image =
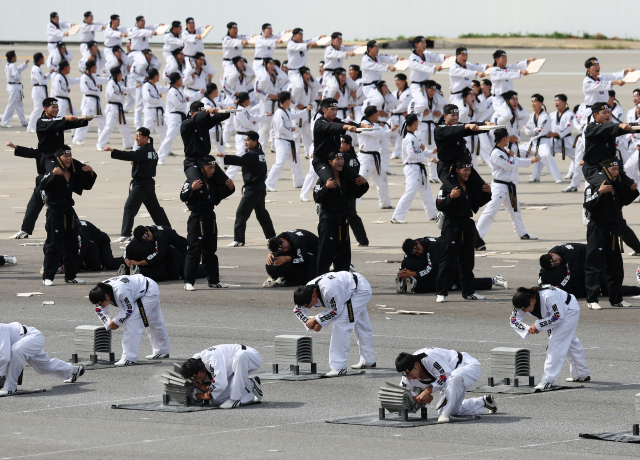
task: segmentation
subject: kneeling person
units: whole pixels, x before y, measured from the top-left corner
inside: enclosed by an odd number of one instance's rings
[[[114,277],[97,284],[89,293],[89,301],[95,305],[95,311],[107,329],[116,330],[120,327],[126,325],[122,341],[123,350],[122,357],[114,366],[126,366],[135,364],[138,358],[142,333],[145,326],[154,352],[145,358],[149,359],[164,359],[169,358],[170,348],[169,339],[160,306],[158,285],[151,279],[138,274],[131,276],[120,276]],[[108,309],[111,304],[120,307],[120,311],[116,317],[110,318]]]
[[[372,368],[376,367],[371,326],[366,306],[372,295],[371,287],[367,280],[360,274],[341,271],[326,274],[316,278],[294,292],[294,301],[296,305],[294,312],[308,330],[319,331],[333,322],[329,354],[329,362],[331,370],[326,375],[330,377],[346,375],[351,331],[354,330],[360,353],[360,362],[350,367],[354,369]],[[308,317],[311,307],[321,307],[326,309],[314,317]]]
[[[280,234],[276,237],[269,239],[268,246],[271,252],[266,261],[266,270],[270,277],[263,283],[263,287],[277,287],[305,285],[316,276],[317,260],[319,238],[310,231],[295,229]]]
[[[402,374],[401,385],[411,390],[413,400],[423,405],[428,404],[433,400],[432,392],[440,391],[440,395],[437,410],[440,415],[438,423],[449,423],[451,415],[479,415],[483,413],[483,409],[487,408],[491,413],[497,412],[498,408],[493,396],[489,394],[482,397],[464,399],[466,391],[480,378],[481,372],[480,364],[475,358],[464,352],[439,348],[423,348],[411,354],[404,352],[399,354],[395,363],[397,371]]]
[[[259,353],[255,349],[238,344],[222,344],[211,347],[196,354],[182,365],[180,373],[184,378],[192,380],[198,388],[194,398],[201,400],[209,400],[218,405],[222,409],[231,409],[261,401],[263,395],[260,378],[256,376],[252,378],[248,377],[249,373],[258,370],[262,363],[262,359]]]

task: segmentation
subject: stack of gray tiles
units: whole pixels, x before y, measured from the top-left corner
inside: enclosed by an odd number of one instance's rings
[[[506,378],[513,379],[519,376],[530,376],[530,350],[523,348],[515,348],[499,347],[491,350],[491,377],[499,381]]]
[[[299,363],[313,363],[312,342],[312,338],[308,336],[288,335],[275,336],[275,362],[279,363],[296,365]]]
[[[87,356],[94,355],[98,353],[111,353],[111,342],[112,334],[111,330],[107,330],[104,326],[84,325],[75,328],[75,353],[80,356]]]

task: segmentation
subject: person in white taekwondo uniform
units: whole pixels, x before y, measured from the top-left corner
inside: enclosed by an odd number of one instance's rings
[[[33,57],[33,65],[31,69],[31,82],[33,87],[32,89],[31,96],[34,104],[34,108],[30,116],[27,128],[27,132],[32,133],[36,133],[36,122],[43,110],[42,102],[48,95],[48,84],[50,80],[50,74],[44,74],[41,69],[41,67],[44,62],[44,55],[38,51]]]
[[[266,58],[262,60],[266,71],[258,74],[255,84],[255,91],[260,103],[260,114],[275,113],[277,106],[279,88],[286,84],[288,78],[286,74],[279,69],[271,58]],[[260,143],[264,150],[267,144],[271,125],[271,120],[266,120],[261,122],[258,132],[260,137]]]
[[[49,55],[57,53],[57,47],[58,43],[63,41],[65,36],[68,36],[68,32],[64,32],[64,29],[68,29],[76,25],[75,23],[61,22],[56,11],[50,14],[50,21],[47,25],[48,47],[48,51]]]
[[[550,331],[543,376],[540,382],[535,388],[543,391],[551,388],[561,370],[566,359],[570,366],[570,377],[565,380],[569,382],[582,382],[591,380],[582,344],[576,335],[580,312],[580,307],[575,296],[555,287],[548,285],[529,288],[519,287],[511,300],[514,306],[510,320],[512,328],[525,340],[530,334],[537,334],[543,331]],[[530,326],[522,322],[528,314],[537,319],[534,324]]]
[[[316,104],[316,95],[321,86],[311,74],[307,67],[303,67],[299,69],[304,83],[303,91],[299,93],[299,98],[294,101],[292,95],[292,102],[297,110],[303,110],[310,106],[313,108]],[[312,124],[313,110],[309,110],[302,116],[298,122],[296,131],[294,133],[294,138],[296,142],[296,147],[300,152],[299,146],[303,144],[305,152],[305,156],[309,157],[313,142]]]
[[[191,66],[195,68],[195,60],[196,53],[202,53],[204,56],[204,43],[201,35],[209,25],[196,27],[194,19],[192,17],[188,17],[185,22],[186,24],[186,29],[182,31],[181,38],[184,44],[184,52],[185,58],[191,62]],[[211,64],[205,58],[203,67],[208,75],[208,79],[207,84],[211,83],[212,79],[215,74],[215,70]]]
[[[184,78],[185,94],[189,99],[192,102],[202,99],[207,85],[211,80],[211,76],[207,71],[205,65],[206,61],[203,53],[197,51],[193,59],[186,59],[186,67],[183,78]]]
[[[269,172],[266,182],[266,187],[267,191],[276,191],[276,185],[285,163],[291,168],[294,188],[301,188],[304,180],[301,169],[301,160],[296,148],[293,136],[295,131],[296,121],[307,115],[307,111],[303,110],[299,111],[290,109],[292,103],[291,98],[291,93],[284,91],[278,94],[278,108],[273,115],[272,124],[274,131],[274,145],[276,152],[276,159]]]
[[[166,61],[175,49],[184,48],[184,41],[181,37],[182,31],[181,21],[172,21],[171,27],[164,36],[163,56]]]
[[[264,68],[262,62],[263,58],[273,58],[277,45],[278,44],[283,43],[282,36],[292,30],[286,30],[274,35],[271,23],[266,23],[262,25],[262,33],[258,36],[255,44],[254,57],[252,65],[254,73],[257,74],[265,69]]]
[[[608,92],[615,85],[623,86],[626,83],[622,80],[626,74],[636,70],[632,68],[618,71],[610,75],[604,76],[600,76],[600,65],[597,57],[591,57],[585,61],[586,75],[583,81],[582,88],[584,96],[584,102],[588,109],[596,102],[607,102],[609,98]]]
[[[273,113],[256,114],[250,110],[250,98],[247,92],[242,92],[237,97],[237,108],[242,111],[234,114],[233,121],[236,133],[235,140],[236,156],[243,156],[246,150],[244,142],[247,137],[246,132],[257,131],[257,125],[271,117]],[[230,165],[226,171],[227,176],[232,180],[241,168],[240,166]],[[224,148],[222,148],[221,153],[224,153]]]
[[[387,175],[383,169],[383,165],[380,154],[382,146],[382,142],[387,142],[392,132],[399,128],[395,124],[393,131],[383,124],[377,126],[379,115],[378,109],[374,106],[370,106],[365,109],[362,121],[363,127],[378,127],[378,130],[361,132],[358,136],[359,148],[359,152],[357,156],[360,163],[360,167],[359,174],[367,181],[371,176],[376,186],[377,191],[379,198],[379,205],[381,209],[394,209],[391,205]]]
[[[347,271],[339,271],[322,275],[308,282],[306,286],[298,288],[294,293],[294,313],[303,324],[307,330],[319,331],[324,327],[333,324],[329,352],[330,371],[326,375],[331,377],[346,375],[347,367],[351,331],[355,332],[360,358],[358,364],[352,365],[352,369],[376,368],[371,325],[367,310],[367,305],[372,295],[372,290],[368,281],[360,273],[351,273]],[[325,308],[322,312],[315,316],[309,316],[312,307]]]
[[[511,115],[506,124],[506,128],[509,134],[509,142],[507,146],[508,150],[514,150],[516,156],[520,157],[524,156],[526,152],[521,152],[519,145],[521,134],[521,130],[529,120],[529,113],[519,104],[518,95],[514,90],[503,94],[503,97],[506,101],[510,110]],[[499,113],[495,112],[492,116],[491,121],[494,125],[498,124],[497,120],[503,116]]]
[[[617,99],[616,99],[614,90],[609,90],[608,93],[609,97],[607,103],[611,107],[612,119],[611,121],[615,123],[624,123],[625,117],[625,112]],[[628,147],[628,142],[625,142],[628,135],[627,134],[616,137],[617,149],[617,155],[621,160],[623,164],[629,159],[630,153]]]
[[[29,364],[38,374],[51,375],[63,379],[67,383],[75,383],[79,377],[84,374],[84,367],[80,365],[76,366],[55,358],[51,358],[43,349],[45,341],[43,334],[34,327],[29,327],[17,322],[6,323],[0,323],[0,396],[12,394],[16,392],[19,378],[22,374],[25,362]]]
[[[474,109],[478,112],[477,120],[485,122],[490,121],[494,113],[493,102],[493,97],[491,94],[491,81],[487,79],[480,80],[480,83],[478,89],[479,90],[476,96],[476,101]],[[480,143],[479,152],[485,164],[489,165],[490,161],[490,155],[493,148],[493,143],[489,132],[485,132],[475,137]],[[475,82],[472,88],[475,89]]]
[[[71,62],[74,55],[66,49],[66,44],[62,42],[59,42],[56,49],[57,51],[50,54],[47,58],[46,62],[48,69],[58,71],[60,63],[63,61]]]
[[[84,19],[78,34],[81,42],[80,49],[81,55],[85,55],[88,51],[88,43],[95,41],[95,32],[99,32],[105,30],[109,24],[105,21],[95,21],[91,11],[84,12]]]
[[[109,75],[112,68],[116,67],[120,67],[122,75],[122,79],[123,85],[135,85],[136,81],[129,77],[132,64],[134,63],[134,59],[127,55],[118,45],[112,49],[112,53],[106,60],[104,67],[104,72]],[[127,112],[135,105],[135,91],[128,94],[129,96],[124,105],[124,111]]]
[[[468,64],[468,50],[464,47],[460,47],[456,49],[456,56],[455,61],[449,70],[450,88],[450,96],[448,102],[457,105],[459,109],[463,106],[462,95],[462,90],[466,87],[471,87],[473,78],[482,78],[486,75],[485,71],[491,67],[491,65],[482,63]]]
[[[175,48],[165,59],[165,66],[163,74],[163,78],[167,83],[169,80],[169,75],[172,73],[177,72],[184,78],[187,68],[184,54],[182,48]]]
[[[626,141],[627,142],[630,155],[628,160],[624,165],[625,172],[637,183],[640,183],[639,165],[640,145],[640,135],[633,133],[628,134]],[[634,107],[627,112],[626,119],[626,123],[640,123],[640,89],[633,89],[633,101]]]
[[[459,122],[466,124],[472,123],[480,121],[481,115],[479,109],[480,105],[478,104],[476,95],[473,89],[469,87],[465,87],[461,93],[463,102],[462,107],[459,111]],[[476,134],[475,133],[468,137],[467,143],[474,169],[478,170],[478,156],[481,148],[480,133]]]
[[[105,59],[103,55],[99,51],[97,42],[92,41],[87,43],[87,50],[82,56],[79,62],[79,68],[80,72],[84,73],[86,69],[86,65],[87,61],[92,60],[96,61],[96,74],[102,75],[105,64]]]
[[[382,73],[389,71],[395,71],[394,64],[399,60],[403,60],[403,58],[393,55],[379,54],[379,46],[375,40],[370,40],[367,44],[367,50],[362,59],[361,65],[361,69],[363,77],[363,91],[366,98],[363,106],[376,106],[380,111],[385,101],[377,87],[377,83],[382,80]]]
[[[300,67],[307,67],[308,51],[309,48],[318,46],[316,42],[321,38],[327,37],[323,35],[308,40],[304,40],[304,31],[300,28],[294,28],[292,31],[292,37],[287,46],[288,68],[289,68],[288,77],[290,81],[289,91],[290,91],[294,100],[299,99],[299,94],[303,89],[304,85],[300,71]]]
[[[524,75],[528,75],[527,67],[529,63],[536,60],[536,58],[530,58],[520,61],[515,64],[507,64],[508,61],[507,54],[504,50],[497,50],[493,53],[494,63],[490,70],[490,75],[492,82],[492,89],[494,110],[502,115],[498,120],[499,124],[505,124],[507,119],[511,117],[509,108],[501,95],[509,91],[513,91],[513,79],[519,79]]]
[[[244,47],[252,36],[238,34],[238,28],[236,22],[231,22],[227,24],[228,33],[222,38],[223,60],[223,74],[221,77],[221,84],[233,87],[235,84],[235,79],[239,77],[239,73],[232,60],[236,57],[242,57]],[[247,76],[256,75],[250,67],[245,66],[244,75]]]
[[[331,43],[325,48],[324,57],[324,69],[322,85],[323,85],[328,95],[336,91],[339,84],[333,72],[338,69],[342,69],[345,67],[344,62],[347,58],[355,56],[354,50],[359,47],[357,45],[345,46],[342,44],[343,40],[341,32],[334,32],[331,36]],[[355,99],[358,85],[351,79],[347,77],[346,84],[352,97]],[[329,97],[336,97],[332,95]]]
[[[51,96],[58,100],[59,116],[63,117],[69,115],[77,115],[77,113],[71,102],[70,95],[71,90],[70,85],[80,84],[81,79],[69,77],[70,65],[67,61],[61,61],[58,72],[54,73],[52,79]]]
[[[98,76],[96,73],[96,66],[95,61],[89,60],[86,64],[86,70],[80,79],[80,89],[83,94],[81,105],[82,115],[102,115],[101,98],[102,89],[101,85],[109,82],[108,78]],[[85,136],[89,128],[89,123],[87,126],[76,129],[73,137],[73,145],[83,145]],[[105,120],[102,116],[94,119],[98,126],[98,137],[105,126]]]
[[[396,370],[402,374],[401,385],[406,388],[410,389],[413,400],[420,404],[425,405],[432,402],[434,392],[440,391],[437,409],[439,414],[438,423],[448,423],[451,416],[478,415],[483,413],[484,407],[492,413],[497,412],[498,408],[493,395],[489,394],[480,397],[465,399],[466,391],[480,378],[481,372],[480,362],[467,353],[447,349],[430,347],[418,350],[411,354],[403,352],[398,355],[395,362]]]
[[[170,75],[170,84],[168,88],[166,100],[166,112],[164,113],[165,127],[165,134],[158,152],[158,164],[162,165],[168,156],[174,141],[180,132],[180,127],[182,123],[187,117],[188,101],[190,99],[185,97],[182,91],[183,83],[183,79],[179,73],[175,72]]]
[[[136,17],[136,25],[129,31],[130,45],[131,52],[128,57],[132,59],[143,52],[142,51],[149,48],[149,39],[152,37],[157,35],[157,28],[164,25],[163,23],[159,23],[148,26],[147,27],[145,17],[141,15]]]
[[[135,56],[134,61],[131,67],[131,71],[130,75],[132,80],[143,85],[136,88],[136,102],[134,112],[134,126],[136,129],[143,126],[143,121],[144,101],[142,87],[146,81],[148,73],[151,69],[160,70],[161,64],[159,60],[152,53],[150,49],[144,49],[140,55]]]
[[[415,134],[425,146],[424,154],[427,162],[427,167],[430,183],[440,183],[437,173],[437,163],[430,160],[436,159],[437,148],[436,146],[434,132],[436,124],[441,116],[446,100],[440,94],[437,89],[437,82],[430,80],[423,84],[427,101],[427,107],[421,112],[416,112],[416,102],[412,100],[409,105],[408,112],[417,114],[420,123],[418,129]]]
[[[412,97],[409,85],[407,81],[407,77],[403,72],[395,75],[394,79],[397,90],[391,94],[396,98],[397,102],[390,114],[390,124],[396,124],[402,127],[409,109],[409,105],[412,101]],[[397,131],[392,137],[391,140],[393,147],[391,154],[391,158],[398,159],[402,157],[402,148],[403,138]]]
[[[161,95],[168,92],[170,87],[157,85],[159,81],[159,71],[154,68],[149,70],[147,79],[142,88],[142,94],[144,110],[144,127],[151,131],[155,130],[162,142],[167,134],[167,127],[164,122],[164,108]]]
[[[205,110],[209,108],[223,109],[223,108],[219,101],[219,94],[217,85],[214,83],[210,83],[206,85],[201,101],[204,105]],[[224,154],[225,152],[225,146],[222,127],[217,123],[216,126],[210,129],[209,132],[212,147],[214,144],[218,152]],[[221,162],[223,165],[223,158],[221,158]],[[235,108],[235,105],[230,108]]]
[[[431,80],[434,73],[443,69],[441,65],[436,65],[444,62],[449,56],[444,54],[427,52],[426,50],[427,44],[424,36],[416,36],[411,42],[414,48],[409,60],[411,87],[410,85],[412,99],[415,101],[415,112],[421,112],[428,108],[428,98],[426,92],[425,84]]]
[[[221,409],[230,409],[261,402],[263,395],[261,381],[258,376],[248,377],[249,373],[258,370],[263,362],[258,350],[239,344],[219,344],[197,353],[180,367],[180,374],[186,379],[193,381],[197,387],[194,391],[193,398],[201,400],[208,400]]]
[[[523,239],[538,239],[527,232],[522,219],[520,206],[517,196],[518,171],[519,167],[526,167],[541,160],[538,156],[530,159],[517,157],[513,151],[507,149],[509,142],[509,132],[504,128],[499,128],[493,133],[495,144],[489,164],[494,179],[491,185],[491,200],[484,209],[477,223],[477,230],[480,238],[484,239],[500,208],[503,204],[509,215],[516,237]]]
[[[420,140],[415,134],[420,123],[417,114],[409,114],[406,118],[405,124],[402,131],[402,160],[404,165],[403,170],[405,177],[405,191],[398,203],[391,219],[391,223],[396,224],[403,224],[407,221],[403,221],[409,210],[416,193],[419,192],[423,206],[429,220],[436,220],[437,212],[428,181],[426,168],[424,163],[426,159],[424,151],[425,147]]]
[[[114,46],[120,46],[122,49],[122,38],[128,36],[129,28],[124,27],[120,27],[120,19],[119,15],[115,14],[110,16],[110,22],[108,27],[104,31],[104,51],[105,59],[111,55]]]
[[[568,156],[570,160],[569,173],[563,178],[568,179],[572,179],[576,167],[575,156],[574,140],[571,134],[573,129],[574,113],[568,107],[566,94],[557,94],[554,98],[554,103],[556,110],[550,114],[551,122],[551,127],[547,135],[552,141],[552,152],[555,154],[561,154],[563,160]],[[571,190],[573,182],[568,187],[562,190],[564,192],[577,191],[577,185],[575,190]]]
[[[526,143],[520,146],[521,151],[525,151],[525,157],[532,155],[540,158],[540,162],[535,165],[529,182],[540,182],[541,173],[544,166],[546,167],[555,180],[556,184],[562,183],[562,178],[553,154],[553,149],[552,140],[547,135],[551,129],[551,119],[543,103],[545,98],[541,95],[536,93],[531,98],[531,102],[532,112],[529,116],[528,121],[524,127],[525,134],[530,136],[530,140]]]
[[[16,65],[17,57],[15,51],[11,50],[6,53],[7,63],[5,67],[5,71],[7,80],[7,91],[9,94],[9,99],[5,108],[0,127],[5,128],[9,128],[9,122],[13,117],[14,111],[17,111],[20,122],[23,127],[28,126],[24,115],[23,98],[22,73],[27,67],[29,60],[26,60],[25,63],[18,66]]]
[[[124,149],[132,149],[132,140],[129,126],[123,106],[126,94],[130,94],[136,91],[136,86],[125,86],[122,74],[121,67],[117,66],[112,68],[110,72],[111,78],[107,84],[105,97],[107,104],[104,111],[104,115],[105,125],[102,129],[99,135],[96,150],[101,151],[105,148],[113,130],[117,126],[121,134]],[[138,82],[137,86],[142,86]]]
[[[122,343],[123,350],[121,358],[114,366],[126,366],[135,364],[138,358],[143,330],[147,327],[147,333],[153,350],[151,355],[146,356],[147,359],[165,359],[170,357],[170,345],[167,331],[160,306],[160,294],[158,286],[155,281],[140,274],[129,276],[117,276],[98,283],[89,293],[89,300],[95,307],[95,311],[107,330],[116,330],[122,326],[126,326],[123,334]],[[109,305],[120,307],[120,311],[113,319],[109,315]]]

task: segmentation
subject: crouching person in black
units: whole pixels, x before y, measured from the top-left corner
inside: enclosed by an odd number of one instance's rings
[[[139,226],[135,228],[133,233],[134,239],[127,245],[124,262],[125,266],[118,275],[134,275],[139,273],[158,282],[169,280],[176,280],[183,277],[187,250],[187,240],[170,227],[150,225],[151,226]]]
[[[454,174],[445,179],[437,197],[436,204],[437,209],[444,213],[441,242],[441,259],[438,269],[436,302],[445,302],[448,291],[459,275],[463,298],[471,300],[482,300],[486,298],[475,293],[474,282],[474,246],[475,224],[472,218],[473,214],[491,199],[490,185],[483,184],[478,194],[468,183],[473,170],[470,158],[457,159]]]
[[[319,221],[318,228],[318,235],[319,239],[318,252],[317,277],[328,272],[332,263],[335,271],[349,271],[351,267],[351,255],[349,233],[349,228],[347,222],[347,212],[350,201],[361,197],[369,188],[368,182],[361,176],[357,176],[354,183],[348,182],[345,170],[343,153],[338,151],[329,156],[330,178],[325,181],[321,174],[314,189],[314,200],[318,206]]]
[[[72,158],[71,149],[65,145],[62,149],[57,151],[53,157],[45,162],[46,173],[42,178],[40,185],[47,210],[45,227],[47,235],[43,249],[44,254],[43,281],[44,286],[51,286],[61,259],[65,268],[65,283],[85,283],[76,276],[79,265],[78,252],[78,241],[79,221],[74,209],[73,193],[80,195],[86,190],[90,190],[95,183],[96,175],[92,168]]]
[[[440,262],[441,238],[426,237],[415,239],[406,239],[402,246],[405,257],[401,264],[401,268],[396,277],[396,292],[412,294],[421,293],[432,293],[437,291],[437,283],[438,269]],[[492,278],[473,278],[473,290],[490,290],[494,286],[505,289],[509,287],[506,279],[499,274]],[[455,290],[461,288],[457,271],[455,279],[449,290]]]
[[[261,226],[264,234],[267,239],[275,237],[275,230],[269,214],[265,207],[266,191],[265,181],[267,177],[267,167],[264,153],[259,142],[259,134],[253,130],[244,133],[246,137],[244,143],[246,151],[242,156],[219,154],[216,156],[224,158],[225,165],[234,165],[241,166],[244,183],[242,190],[243,194],[237,209],[234,230],[234,241],[227,246],[232,247],[244,246],[245,242],[246,223],[254,209],[256,218]]]
[[[611,306],[620,307],[631,305],[622,300],[621,288],[624,277],[624,271],[621,253],[620,238],[622,234],[622,207],[631,204],[640,194],[634,181],[628,188],[618,188],[604,180],[599,182],[589,183],[585,189],[583,206],[590,220],[587,229],[587,244],[585,268],[585,284],[587,296],[588,308],[598,310],[603,309],[598,303],[598,298],[605,273],[608,293]],[[599,163],[602,170],[612,183],[620,181],[620,172],[619,159],[609,159]]]
[[[103,269],[108,270],[118,270],[120,266],[124,263],[124,257],[114,257],[111,248],[111,242],[107,234],[88,221],[79,220],[79,246],[78,250],[79,252],[80,270],[86,270],[99,271]]]
[[[181,200],[186,203],[191,213],[188,220],[188,232],[187,239],[188,249],[185,266],[185,290],[193,291],[199,263],[202,259],[210,288],[227,288],[226,284],[220,283],[218,259],[216,254],[217,248],[217,227],[214,209],[222,200],[234,192],[235,188],[232,180],[227,178],[224,184],[216,183],[213,179],[217,169],[215,158],[209,155],[201,159],[204,174],[203,178],[192,181],[188,180],[184,183],[180,196]]]
[[[263,287],[278,287],[306,285],[311,280],[316,278],[318,246],[319,238],[308,230],[294,229],[280,234],[268,241],[268,247],[271,252],[266,261],[266,270],[270,277],[263,283]]]

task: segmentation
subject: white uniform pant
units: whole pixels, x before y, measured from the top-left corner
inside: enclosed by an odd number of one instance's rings
[[[152,348],[152,354],[170,354],[170,345],[168,335],[160,306],[159,295],[160,295],[158,286],[156,282],[152,280],[148,280],[149,286],[146,293],[141,299],[147,318],[149,326],[147,332]],[[126,321],[122,341],[123,351],[122,358],[133,362],[137,361],[140,349],[142,333],[145,327],[141,317],[137,302],[132,302],[133,311],[130,317]]]
[[[266,154],[267,145],[269,138],[272,122],[272,117],[264,117],[266,118],[258,123],[258,127],[259,141],[261,145],[263,150]],[[268,100],[260,103],[258,109],[255,110],[261,114],[265,114],[270,113],[274,114],[278,107],[276,100],[274,105],[273,100],[269,99]]]
[[[8,91],[9,95],[9,99],[2,118],[1,122],[2,126],[7,126],[12,118],[15,111],[17,111],[20,122],[25,127],[27,124],[24,114],[24,108],[22,100],[22,85],[7,85],[12,88]]]
[[[574,173],[575,169],[575,150],[571,147],[565,147],[565,158],[568,158],[569,164],[568,174]],[[555,147],[555,153],[561,161],[562,158],[562,148],[560,144],[559,146]]]
[[[311,125],[308,120],[308,115],[303,115],[302,127],[298,121],[296,125],[296,130],[294,133],[294,138],[296,142],[296,146],[304,145],[304,150],[307,157],[310,153],[311,147],[313,141],[311,129]],[[298,148],[298,153],[302,150]]]
[[[244,142],[247,136],[245,135],[236,134],[235,138],[236,156],[242,156],[246,151],[245,147]],[[235,165],[230,165],[226,171],[227,176],[233,181],[238,172],[242,167]]]
[[[142,87],[137,87],[135,91],[135,97],[134,120],[134,126],[136,129],[140,127],[144,126],[143,118],[144,112],[144,104],[142,92]]]
[[[579,164],[583,161],[584,149],[583,139],[581,135],[577,140],[574,156],[574,161],[573,176],[571,182],[571,186],[578,188],[580,187],[583,176],[582,166]]]
[[[540,179],[543,167],[546,167],[555,180],[561,180],[562,176],[559,171],[556,161],[552,154],[552,150],[550,145],[544,144],[541,142],[538,149],[538,156],[541,160],[534,164],[533,171],[531,177],[534,179]],[[531,150],[531,154],[534,154],[537,148],[534,141]]]
[[[376,168],[374,156],[370,154],[358,153],[358,159],[361,165],[360,166],[359,174],[367,180],[371,177],[375,183],[379,199],[379,204],[381,208],[391,206],[387,175],[383,168],[382,163],[380,166],[380,172],[379,174]],[[360,200],[359,198],[356,204],[359,204]]]
[[[441,390],[438,405],[438,413],[448,417],[452,415],[479,415],[483,413],[484,405],[483,397],[464,399],[467,389],[477,382],[481,374],[481,369],[480,364],[477,360],[466,353],[462,353],[463,357],[463,361],[456,369],[452,371],[451,376],[447,379],[445,388]],[[443,405],[446,399],[446,404]]]
[[[423,114],[429,105],[425,87],[416,83],[412,83],[410,86],[410,90],[413,103],[414,101],[414,113],[419,114],[417,115]]]
[[[448,101],[449,104],[453,104],[457,106],[459,110],[462,110],[465,104],[465,103],[460,92],[456,94],[451,94]]]
[[[31,365],[36,372],[40,374],[52,375],[62,379],[67,379],[71,378],[73,370],[72,365],[56,358],[50,359],[48,355],[43,349],[45,341],[44,337],[40,331],[33,327],[27,327],[27,333],[23,338],[16,342],[11,347],[11,360],[7,368],[5,385],[1,388],[8,391],[16,391],[18,378],[23,370],[25,362]]]
[[[180,133],[180,127],[182,123],[182,118],[179,114],[169,113],[165,115],[165,121],[166,133],[163,139],[160,147],[158,151],[158,161],[164,161],[170,153],[173,143],[176,138]]]
[[[384,103],[384,98],[374,83],[369,85],[363,85],[363,92],[366,97],[366,99],[363,104],[363,108],[370,106],[376,106],[380,112]]]
[[[87,133],[92,122],[90,121],[88,125],[83,127],[77,128],[76,129],[72,140],[74,143],[83,141]],[[104,117],[94,119],[98,127],[98,134],[99,136],[106,124]],[[88,107],[82,111],[84,115],[96,115],[97,111],[95,107],[91,108]]]
[[[635,150],[629,158],[624,164],[625,173],[637,183],[640,184],[639,163],[639,152],[633,144],[634,151]]]
[[[111,136],[112,132],[117,125],[123,141],[123,146],[125,149],[132,148],[132,139],[128,122],[126,119],[124,124],[120,124],[119,117],[118,106],[110,104],[108,104],[105,110],[104,118],[105,124],[98,137],[97,148],[104,149]]]
[[[138,87],[135,91],[131,91],[126,95],[126,99],[123,105],[124,112],[129,112],[131,108],[135,105],[136,101],[136,94]],[[138,82],[130,77],[126,76],[123,81],[124,86],[135,86]]]
[[[308,174],[305,177],[302,189],[300,195],[301,200],[304,199],[308,199],[308,194],[317,182],[319,176],[315,172],[312,162],[312,158],[309,159],[310,166]]]
[[[221,129],[220,134],[222,140],[222,144],[219,142],[216,143],[216,148],[217,146],[219,152],[224,153],[224,142],[228,142],[231,138],[233,134],[234,130],[234,122],[235,114],[231,113],[230,116],[219,129]],[[212,129],[212,132],[215,137],[215,133]]]
[[[167,133],[167,126],[164,121],[163,112],[154,108],[145,108],[144,111],[144,122],[142,126],[150,130],[150,134],[155,130],[159,137],[161,142],[163,141]]]
[[[563,320],[560,325],[554,327],[548,342],[547,352],[542,379],[544,382],[554,383],[563,366],[565,359],[567,360],[570,366],[570,375],[573,379],[582,378],[590,375],[582,345],[576,334],[579,318],[579,310],[572,310]]]
[[[281,139],[275,139],[274,141],[276,153],[276,159],[269,172],[266,182],[266,187],[269,189],[276,189],[276,184],[282,172],[285,162],[291,167],[294,188],[300,188],[303,184],[303,176],[301,170],[301,160],[298,152],[296,155],[296,161],[294,161],[292,153],[291,145],[288,141]]]
[[[59,97],[53,96],[51,97],[55,97],[58,101],[58,105],[59,109],[58,116],[60,117],[64,117],[68,115],[77,115],[77,111],[73,105],[69,106],[69,101]]]
[[[304,83],[303,79],[298,70],[289,70],[288,74],[289,81],[288,90],[291,94],[291,99],[295,101],[300,100],[301,95],[304,90]]]
[[[37,121],[42,113],[43,109],[42,103],[46,95],[46,91],[45,87],[38,86],[34,86],[32,90],[32,95],[33,103],[34,107],[29,120],[27,128],[28,131],[35,131]]]
[[[329,363],[331,369],[346,369],[349,354],[350,338],[351,331],[355,332],[356,340],[359,348],[360,362],[371,366],[375,361],[372,330],[367,310],[367,304],[372,296],[371,286],[368,282],[362,275],[356,274],[358,278],[358,286],[351,299],[354,321],[350,323],[348,309],[345,307],[342,311],[333,321],[329,354]]]
[[[420,122],[418,132],[417,130],[415,134],[421,142],[425,147],[425,154],[426,164],[430,180],[439,180],[437,172],[437,164],[430,161],[434,156],[437,158],[437,154],[429,153],[426,151],[433,151],[436,147],[434,133],[431,124],[424,123]],[[431,143],[429,143],[429,129],[432,129],[431,136]]]
[[[521,237],[527,233],[521,215],[521,210],[519,202],[517,204],[518,210],[514,212],[510,199],[507,185],[492,182],[491,187],[492,195],[491,200],[484,209],[476,225],[479,236],[483,239],[494,220],[497,213],[503,204],[510,217],[516,237]]]
[[[480,155],[487,166],[491,165],[490,155],[493,148],[492,142],[490,136],[487,134],[482,134],[476,137],[480,142]]]
[[[253,384],[248,382],[249,373],[258,370],[262,363],[262,359],[258,351],[250,347],[246,347],[246,350],[240,350],[234,355],[232,363],[232,374],[228,377],[227,386],[218,398],[213,401],[220,405],[229,399],[236,400],[240,400],[242,405],[254,401]]]
[[[428,219],[434,219],[437,215],[437,210],[432,195],[427,177],[423,174],[419,165],[415,164],[406,164],[403,169],[406,178],[405,191],[398,203],[392,217],[396,219],[403,220],[410,208],[416,192],[419,192]]]
[[[513,118],[513,114],[510,109],[508,104],[502,96],[493,96],[492,102],[495,113],[498,113],[497,120],[497,124],[501,125],[505,125]]]

